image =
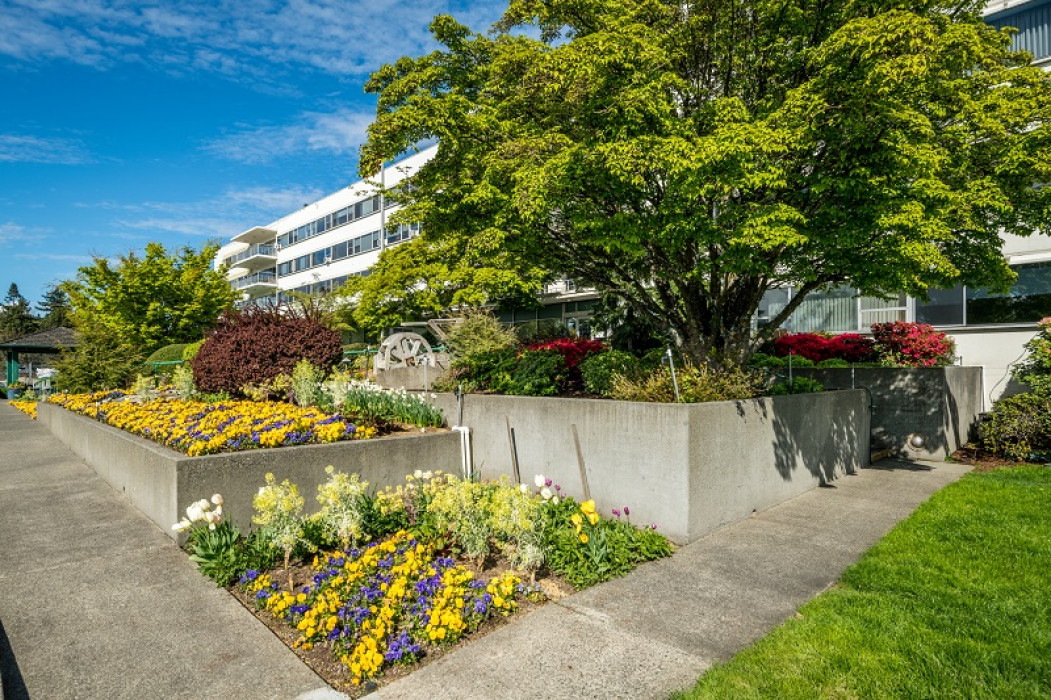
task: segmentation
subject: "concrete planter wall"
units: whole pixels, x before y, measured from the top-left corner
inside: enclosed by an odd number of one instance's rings
[[[465,396],[463,423],[471,429],[475,465],[487,479],[512,473],[507,420],[514,430],[522,480],[531,485],[535,474],[545,474],[578,499],[583,493],[571,425],[576,427],[592,495],[603,514],[609,516],[611,509],[630,506],[632,522],[639,525],[657,524],[660,531],[679,543],[692,541],[717,528],[782,502],[868,464],[869,448],[868,395],[861,390],[690,405],[660,404],[599,400],[520,397],[474,394]],[[450,394],[441,394],[433,401],[450,417],[456,417],[456,399]]]
[[[326,480],[325,467],[331,465],[344,472],[357,473],[374,487],[395,486],[416,469],[458,471],[460,463],[460,437],[455,433],[406,434],[373,440],[255,450],[191,458],[152,442],[51,404],[39,403],[37,419],[109,483],[170,536],[177,537],[170,527],[182,517],[186,505],[217,492],[225,497],[224,509],[238,526],[247,530],[253,512],[251,498],[265,482],[265,473],[272,472],[279,481],[287,478],[299,486],[309,512],[317,511],[316,486]]]
[[[951,366],[939,368],[873,368],[797,369],[796,374],[816,379],[828,389],[864,388],[872,393],[872,449],[890,449],[894,455],[910,459],[944,460],[973,436],[982,407],[982,370],[978,367]],[[922,445],[913,445],[909,439],[915,436],[922,438]]]

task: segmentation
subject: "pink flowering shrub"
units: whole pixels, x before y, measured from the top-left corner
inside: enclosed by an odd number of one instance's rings
[[[952,364],[955,358],[955,346],[953,341],[942,332],[936,330],[928,324],[895,321],[875,324],[871,327],[877,350],[883,361],[900,366],[923,367],[937,367]]]
[[[560,354],[564,360],[568,375],[568,381],[573,387],[578,389],[582,387],[582,378],[580,368],[581,362],[589,356],[606,351],[601,341],[576,338],[559,338],[551,340],[533,343],[526,346],[526,350],[551,350]]]

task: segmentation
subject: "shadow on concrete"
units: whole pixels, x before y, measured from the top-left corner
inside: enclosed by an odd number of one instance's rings
[[[848,368],[799,369],[798,374],[820,381],[827,390],[838,389],[863,388],[870,392],[872,405],[871,434],[873,450],[890,449],[895,456],[911,459],[944,459],[966,442],[974,439],[978,414],[981,410],[980,369],[971,367],[946,367],[942,368]],[[910,438],[917,435],[923,440],[920,446],[910,445]]]
[[[922,471],[926,472],[933,471],[934,467],[926,464],[900,459],[884,459],[874,464],[867,466],[866,469],[885,471],[903,471],[918,472]]]
[[[857,467],[866,462],[869,448],[869,417],[866,402],[856,393],[837,393],[823,395],[821,401],[815,401],[814,395],[804,394],[750,402],[754,409],[771,423],[774,435],[771,446],[775,468],[783,480],[792,481],[797,470],[804,469],[823,486],[829,485],[837,476],[856,473]],[[745,408],[739,403],[739,411]]]
[[[2,622],[0,620],[0,682],[2,682],[2,696],[4,700],[29,700],[29,695]]]

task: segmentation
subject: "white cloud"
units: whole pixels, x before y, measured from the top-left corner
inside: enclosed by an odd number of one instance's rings
[[[39,230],[31,231],[20,225],[12,222],[0,223],[0,247],[12,243],[35,243],[43,240],[47,238],[47,234]]]
[[[203,0],[147,6],[137,0],[10,0],[0,6],[0,53],[20,62],[63,60],[103,68],[120,62],[143,62],[166,69],[176,66],[268,80],[308,67],[324,73],[362,75],[404,55],[417,55],[433,47],[427,27],[434,15],[449,12],[477,31],[485,31],[506,4],[503,0],[262,0],[254,3],[241,0]]]
[[[324,152],[330,155],[352,155],[366,139],[366,129],[375,117],[372,112],[345,109],[329,113],[306,112],[300,115],[293,123],[279,126],[268,125],[253,127],[245,127],[239,132],[230,134],[205,145],[205,150],[215,155],[244,163],[264,163],[283,156],[301,154],[307,152]]]
[[[82,265],[89,264],[93,261],[93,257],[89,255],[63,254],[43,253],[19,253],[12,256],[16,259],[23,260],[44,260],[56,262],[72,262]]]
[[[46,138],[28,135],[14,134],[0,134],[0,162],[22,162],[75,165],[91,162],[91,157],[78,141],[62,138]]]
[[[282,188],[251,187],[229,190],[216,197],[191,202],[149,202],[121,206],[126,215],[114,219],[114,223],[125,230],[111,233],[111,237],[130,239],[142,234],[165,233],[193,237],[226,239],[255,225],[266,224],[310,202],[317,200],[324,194],[320,189],[305,187]],[[102,202],[98,206],[109,209],[114,208],[111,202]]]

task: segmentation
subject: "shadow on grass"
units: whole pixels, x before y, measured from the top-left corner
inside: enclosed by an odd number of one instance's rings
[[[0,620],[0,681],[2,681],[2,697],[6,700],[28,700],[29,695],[2,622]]]

